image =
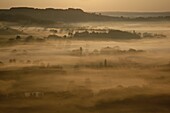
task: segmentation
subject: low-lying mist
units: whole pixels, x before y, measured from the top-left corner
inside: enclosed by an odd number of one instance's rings
[[[32,27],[11,26],[12,29],[23,30],[24,34],[14,35],[0,35],[0,106],[0,113],[17,113],[21,112],[32,113],[47,113],[51,112],[64,113],[122,113],[169,113],[170,98],[170,91],[168,90],[170,87],[170,35],[169,23],[156,23],[152,24],[142,23],[128,23],[123,24],[119,23],[84,23],[80,25],[80,23],[59,28],[59,27],[54,28]],[[94,40],[73,40],[69,39],[59,40],[45,40],[49,35],[66,36],[70,29],[77,30],[90,30],[115,29],[113,28],[130,31],[137,30],[134,32],[148,32],[161,34],[165,34],[167,38],[155,38],[151,37],[147,38],[128,40],[102,40],[98,41]]]

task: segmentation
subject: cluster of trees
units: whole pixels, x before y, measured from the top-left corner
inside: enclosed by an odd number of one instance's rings
[[[118,54],[131,53],[141,53],[146,51],[142,50],[138,50],[131,48],[127,50],[121,50],[119,46],[114,46],[116,47],[111,48],[113,47],[106,47],[101,49],[100,53],[103,54]]]
[[[11,38],[7,41],[11,43],[12,42],[43,42],[46,40],[43,38],[37,38],[33,36],[31,36],[31,35],[26,37],[22,37],[19,35],[18,34],[15,38]]]
[[[11,35],[24,34],[22,31],[18,31],[18,30],[7,27],[3,27],[1,28],[0,29],[0,35]],[[9,17],[8,16],[8,18],[9,18]]]
[[[161,34],[157,34],[149,33],[145,32],[144,34],[143,32],[143,38],[165,38],[166,36],[167,35]]]
[[[91,33],[87,31],[83,32],[77,32],[74,34],[74,38],[78,39],[82,38],[80,39],[140,39],[141,37],[139,34],[127,32],[128,31],[114,30],[109,30],[109,32],[107,33],[103,33],[93,32]]]

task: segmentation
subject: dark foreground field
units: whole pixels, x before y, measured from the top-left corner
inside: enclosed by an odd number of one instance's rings
[[[169,113],[170,109],[170,103],[169,80],[170,80],[169,73],[169,67],[161,66],[163,67],[151,67],[144,68],[138,67],[105,67],[99,68],[89,69],[89,67],[85,68],[69,67],[71,68],[47,67],[34,67],[22,68],[3,70],[0,71],[1,74],[0,79],[1,86],[0,105],[1,113],[41,113],[106,113],[161,113]]]
[[[114,113],[125,113],[123,112],[130,113],[159,113],[169,113],[170,95],[140,95],[127,98],[123,99],[110,99],[106,97],[101,98],[102,94],[81,96],[83,95],[79,94],[81,95],[75,95],[70,92],[61,92],[57,93],[50,93],[46,95],[48,96],[41,98],[28,98],[30,99],[22,98],[14,98],[16,99],[10,98],[1,100],[0,109],[1,109],[0,113],[18,113],[22,112],[29,113],[78,113]],[[114,95],[114,91],[111,90],[110,95]],[[105,96],[104,93],[103,96]]]

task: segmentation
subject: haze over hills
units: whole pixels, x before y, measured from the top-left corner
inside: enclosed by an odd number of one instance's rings
[[[100,13],[103,15],[111,16],[116,17],[122,17],[120,16],[133,18],[140,17],[156,17],[165,16],[163,17],[168,16],[170,16],[170,12],[127,12],[113,11],[115,12],[109,11],[105,11],[107,12],[97,12]]]
[[[70,23],[77,22],[91,22],[96,21],[94,22],[103,21],[170,21],[170,16],[149,17],[140,17],[136,18],[122,17],[115,17],[102,15],[101,13],[91,13],[85,12],[81,9],[75,9],[71,8],[67,9],[55,9],[51,8],[41,9],[25,7],[14,7],[10,9],[1,9],[0,12],[0,21],[14,22],[18,23],[31,24],[53,24],[57,22],[72,22]]]

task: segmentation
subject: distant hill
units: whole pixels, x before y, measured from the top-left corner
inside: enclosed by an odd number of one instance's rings
[[[90,13],[84,12],[83,10],[79,9],[75,9],[71,8],[67,9],[55,9],[51,8],[43,9],[32,8],[24,7],[13,7],[15,8],[7,9],[1,9],[0,12],[0,21],[14,22],[18,23],[27,24],[54,24],[58,22],[67,22],[71,23],[76,22],[81,22],[106,21],[158,21],[163,20],[170,21],[170,16],[162,17],[154,17],[146,18],[142,17],[138,18],[133,18],[133,19],[125,17],[115,17],[100,15],[102,14]]]
[[[127,17],[132,18],[145,17],[145,18],[152,17],[163,17],[170,16],[170,12],[113,12],[109,11],[111,12],[97,12],[100,13],[103,15],[115,17]]]
[[[80,9],[75,9],[71,8],[67,9],[51,9],[53,8],[42,9],[28,8],[20,7],[18,8],[13,8],[4,10],[0,10],[0,21],[21,22],[19,23],[29,23],[46,24],[52,24],[58,22],[79,22],[96,21],[112,21],[114,18],[107,16],[103,16],[92,13],[87,13]]]

